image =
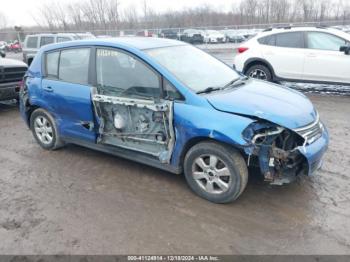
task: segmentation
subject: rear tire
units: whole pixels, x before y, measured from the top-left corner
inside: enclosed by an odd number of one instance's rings
[[[198,195],[203,198],[215,203],[227,203],[235,200],[243,193],[248,181],[248,172],[246,164],[243,158],[239,152],[232,148],[215,142],[203,142],[196,145],[189,150],[185,157],[184,164],[184,169],[185,177],[190,188]]]
[[[54,118],[46,110],[39,108],[34,111],[31,115],[30,120],[30,128],[32,132],[35,139],[41,147],[47,150],[55,150],[63,146],[64,144],[63,140],[60,138],[56,124]]]
[[[272,74],[268,67],[264,65],[260,64],[259,64],[249,67],[246,71],[246,75],[252,78],[258,79],[271,82],[272,80]]]

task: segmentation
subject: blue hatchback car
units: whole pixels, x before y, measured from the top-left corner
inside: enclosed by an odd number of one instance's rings
[[[279,185],[293,181],[297,175],[312,175],[320,166],[329,141],[327,132],[311,102],[303,95],[295,91],[275,84],[247,78],[208,54],[186,43],[165,39],[132,37],[69,42],[45,46],[39,51],[26,74],[20,95],[21,115],[31,130],[36,140],[44,149],[53,150],[72,143],[112,154],[179,174],[184,173],[190,188],[201,197],[216,203],[224,203],[236,200],[246,187],[249,167],[257,167],[268,183]]]

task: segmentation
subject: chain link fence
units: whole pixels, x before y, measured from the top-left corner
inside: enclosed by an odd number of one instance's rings
[[[181,40],[181,36],[189,30],[196,30],[202,34],[208,30],[223,31],[221,32],[230,31],[234,31],[238,34],[246,35],[246,36],[255,34],[266,28],[275,27],[302,26],[311,26],[334,27],[347,32],[350,32],[350,21],[340,20],[342,21],[325,21],[289,23],[252,24],[242,25],[212,26],[191,27],[183,28],[158,28],[136,29],[125,29],[121,30],[107,29],[98,29],[90,28],[82,30],[60,30],[36,29],[34,30],[26,28],[16,28],[16,30],[7,30],[9,29],[0,30],[0,42],[12,42],[16,41],[23,42],[26,35],[36,34],[67,33],[77,34],[84,33],[90,33],[97,37],[110,37],[133,36],[162,37],[171,38]]]

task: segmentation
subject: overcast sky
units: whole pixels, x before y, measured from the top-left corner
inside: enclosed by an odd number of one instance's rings
[[[1,1],[0,10],[3,14],[5,14],[10,25],[17,25],[26,26],[37,25],[33,18],[36,13],[36,9],[43,3],[48,3],[57,2],[58,0],[0,0]],[[147,0],[149,5],[154,9],[159,12],[163,12],[169,10],[177,10],[189,7],[193,7],[198,6],[205,4],[209,4],[223,11],[227,11],[231,9],[233,3],[237,3],[238,0],[170,0]],[[141,6],[142,0],[121,0],[121,8],[124,8],[130,5]],[[80,0],[59,0],[59,2],[63,3],[72,3]]]

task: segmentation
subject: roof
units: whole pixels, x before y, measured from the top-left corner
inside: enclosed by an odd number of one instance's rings
[[[276,33],[291,32],[309,31],[318,32],[328,32],[343,38],[348,39],[350,40],[350,35],[344,32],[337,29],[325,27],[292,27],[287,27],[289,26],[282,28],[270,28],[260,33],[259,33],[257,37],[259,37],[276,34]]]
[[[72,36],[87,35],[91,35],[91,33],[39,33],[37,34],[33,34],[27,35],[27,37],[44,36]]]
[[[148,37],[119,37],[115,38],[99,38],[83,40],[79,40],[60,43],[55,44],[51,44],[44,47],[45,51],[59,48],[63,48],[70,47],[86,45],[103,45],[121,47],[130,47],[141,50],[157,48],[172,46],[187,45],[186,43],[180,41],[162,38]]]

